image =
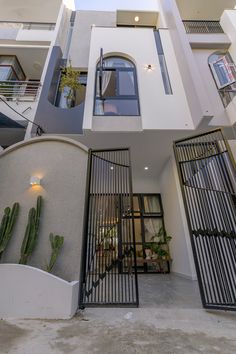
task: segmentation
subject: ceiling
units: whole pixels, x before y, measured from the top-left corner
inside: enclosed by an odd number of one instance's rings
[[[42,0],[41,1],[35,0],[0,0],[0,21],[33,22],[40,22],[51,23],[56,21],[61,3],[61,0],[46,0],[48,1]]]
[[[180,11],[181,17],[184,20],[219,20],[222,14],[225,9],[233,9],[236,4],[236,0],[176,0],[178,6]]]
[[[21,47],[17,48],[13,47],[8,47],[4,46],[6,47],[0,47],[0,55],[16,55],[20,63],[27,78],[33,80],[40,80],[42,72],[45,62],[48,50],[48,48],[32,47]]]
[[[155,27],[157,26],[158,16],[158,12],[138,11],[117,10],[117,25],[130,26],[150,26]],[[135,17],[139,18],[138,22],[135,22]]]

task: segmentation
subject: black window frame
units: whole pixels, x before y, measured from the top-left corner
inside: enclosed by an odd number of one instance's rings
[[[99,92],[98,81],[99,83],[99,76],[101,72],[101,69],[99,65],[100,63],[99,61],[96,67],[95,81],[94,96],[94,100],[93,115],[101,117],[109,115],[110,114],[99,114],[95,112],[96,108],[96,101],[99,100],[110,101],[129,100],[133,100],[137,102],[137,109],[138,113],[136,114],[122,114],[116,113],[118,114],[113,114],[111,115],[118,116],[136,116],[136,117],[140,116],[140,111],[139,96],[137,78],[136,66],[135,65],[132,61],[124,57],[120,56],[110,56],[103,59],[105,60],[115,58],[124,60],[132,64],[132,66],[128,67],[104,67],[102,68],[102,72],[107,71],[113,71],[115,72],[116,82],[116,95],[114,96],[110,96],[102,97],[96,93]],[[119,72],[132,72],[133,74],[134,84],[134,88],[135,94],[133,95],[123,95],[119,94]]]

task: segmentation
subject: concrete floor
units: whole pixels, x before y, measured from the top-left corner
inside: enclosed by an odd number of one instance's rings
[[[56,320],[0,320],[0,354],[58,354],[62,353],[83,354],[97,353],[108,354],[195,354],[199,353],[210,354],[236,354],[236,313],[216,312],[208,312],[202,309],[196,282],[194,282],[171,275],[139,275],[140,291],[140,308],[88,308],[69,321]]]

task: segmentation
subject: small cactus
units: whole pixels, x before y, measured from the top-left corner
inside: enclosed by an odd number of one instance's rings
[[[40,217],[42,204],[42,197],[38,195],[36,209],[32,207],[29,211],[28,216],[28,221],[24,237],[21,248],[21,257],[19,263],[22,264],[27,264],[28,258],[32,253],[35,247],[38,236],[39,228]]]
[[[10,207],[6,207],[4,211],[4,214],[1,222],[0,231],[0,257],[6,248],[8,243],[10,240],[12,236],[14,226],[16,222],[19,211],[19,203],[15,202],[17,203],[14,203],[12,209]]]
[[[59,235],[55,235],[54,237],[53,233],[50,233],[49,237],[52,251],[51,254],[50,261],[48,265],[46,267],[47,272],[51,272],[54,266],[59,254],[61,248],[64,242],[64,237]]]

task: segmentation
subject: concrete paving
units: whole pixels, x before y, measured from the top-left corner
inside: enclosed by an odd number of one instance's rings
[[[23,354],[58,354],[62,353],[83,354],[97,353],[110,354],[131,354],[135,353],[154,354],[195,354],[199,353],[210,354],[236,354],[236,313],[204,311],[201,307],[197,283],[171,275],[139,275],[140,289],[140,308],[89,308],[79,313],[72,319],[67,321],[57,320],[0,320],[0,354]]]

